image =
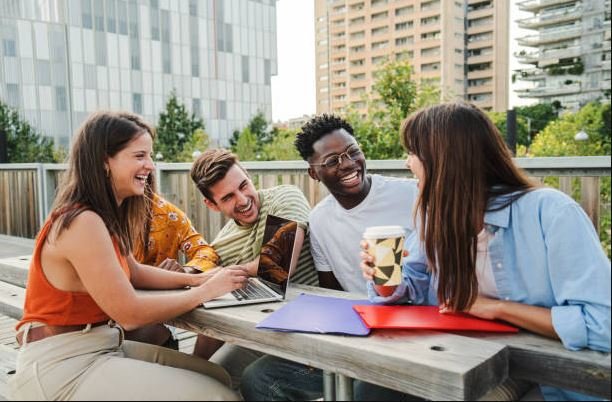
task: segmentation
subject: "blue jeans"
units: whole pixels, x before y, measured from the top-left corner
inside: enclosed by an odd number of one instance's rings
[[[323,397],[323,376],[321,370],[272,356],[268,355],[262,357],[247,367],[242,376],[241,391],[243,398],[247,401],[263,400],[268,401],[284,401],[313,400]],[[353,387],[355,400],[366,401],[375,401],[386,400],[395,401],[414,400],[409,395],[361,381],[354,381]]]

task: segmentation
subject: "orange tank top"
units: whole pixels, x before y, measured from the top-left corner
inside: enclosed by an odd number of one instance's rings
[[[28,322],[38,322],[48,325],[58,326],[77,325],[101,322],[109,319],[108,315],[102,310],[88,293],[64,291],[56,288],[48,281],[43,271],[41,263],[41,254],[43,246],[54,221],[62,213],[66,213],[66,209],[58,214],[54,214],[47,220],[39,233],[36,241],[32,260],[30,265],[26,293],[23,318],[16,326],[17,331],[24,324]],[[127,259],[120,252],[117,242],[113,237],[114,249],[121,266],[129,280],[130,274]]]

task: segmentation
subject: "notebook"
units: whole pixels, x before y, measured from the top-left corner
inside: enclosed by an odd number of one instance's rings
[[[370,330],[362,321],[353,309],[354,305],[358,304],[362,305],[369,302],[365,300],[352,300],[330,297],[302,294],[295,299],[285,305],[258,324],[255,328],[289,332],[300,332],[334,334],[342,334],[364,336],[369,334]]]
[[[400,305],[392,306],[370,305],[355,305],[354,308],[369,328],[406,329],[421,329],[455,331],[513,332],[518,332],[518,329],[510,325],[496,321],[486,320],[474,317],[467,314],[459,313],[450,313],[440,314],[438,306],[410,306]]]
[[[268,214],[266,220],[265,231],[263,236],[258,269],[256,278],[249,278],[246,288],[236,290],[218,298],[202,303],[205,309],[284,300],[289,281],[290,273],[294,271],[299,257],[299,252],[296,240],[297,222]]]

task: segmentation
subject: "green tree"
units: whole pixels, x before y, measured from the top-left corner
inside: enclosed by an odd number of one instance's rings
[[[250,120],[247,126],[252,134],[254,135],[257,141],[257,152],[261,153],[263,146],[273,140],[275,133],[273,128],[270,128],[270,125],[262,111],[258,111]],[[232,151],[236,153],[236,148],[239,138],[243,131],[234,130],[233,134],[229,141]]]
[[[53,139],[44,136],[24,119],[20,117],[17,111],[0,101],[0,132],[6,133],[7,139],[8,163],[46,163],[55,162],[54,155]]]
[[[529,153],[534,156],[576,156],[599,155],[610,155],[611,150],[610,115],[610,104],[602,104],[593,102],[584,106],[577,113],[566,113],[557,120],[551,122],[537,135],[530,147]],[[588,141],[577,141],[573,138],[579,130],[584,130],[589,136]]]
[[[160,113],[159,120],[157,127],[157,134],[155,147],[157,153],[161,153],[164,161],[171,162],[179,162],[184,154],[184,149],[187,144],[191,144],[195,132],[199,129],[204,130],[204,124],[202,120],[198,118],[193,114],[189,114],[185,107],[178,99],[174,90],[170,95],[166,104],[165,110]],[[192,160],[189,156],[188,161]]]
[[[249,127],[245,127],[238,138],[234,152],[238,155],[239,159],[243,161],[249,161],[256,160],[258,154],[256,149],[257,147],[257,140],[256,136],[252,133]]]
[[[347,114],[347,119],[354,129],[355,135],[367,157],[371,159],[395,159],[403,157],[404,153],[400,143],[399,130],[402,120],[416,109],[440,102],[440,90],[432,84],[423,82],[419,83],[412,78],[412,69],[408,61],[388,61],[377,74],[377,78],[373,86],[374,98],[365,98],[368,108],[367,116],[360,115],[357,111],[350,109]]]
[[[612,134],[610,129],[611,109],[610,104],[601,104],[597,102],[592,102],[581,108],[578,112],[565,114],[558,119],[548,124],[537,136],[529,149],[530,156],[589,156],[598,155],[609,156],[611,152],[611,138]],[[611,256],[611,233],[612,219],[609,207],[602,210],[600,224],[600,238],[607,255]],[[611,198],[611,184],[610,177],[602,177],[601,182],[601,204],[610,206]],[[590,137],[585,141],[577,141],[573,138],[579,130],[584,130]],[[558,185],[558,178],[547,178],[546,184],[554,186]],[[579,182],[576,182],[574,188],[577,197],[579,193]]]
[[[550,103],[544,103],[528,106],[516,107],[517,123],[517,144],[528,147],[537,134],[542,130],[552,121],[557,119],[557,109]],[[507,135],[507,112],[488,112],[489,116],[499,130],[505,139]]]
[[[190,140],[184,145],[183,150],[179,155],[178,158],[179,161],[188,162],[193,160],[195,156],[209,148],[210,144],[210,139],[207,133],[203,129],[199,128],[193,134]]]
[[[294,143],[296,136],[296,130],[284,129],[278,129],[274,131],[274,135],[271,142],[263,145],[262,150],[262,160],[300,160],[301,158],[294,145]]]

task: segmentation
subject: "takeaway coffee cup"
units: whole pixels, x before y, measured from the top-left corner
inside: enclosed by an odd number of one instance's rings
[[[401,270],[401,263],[405,234],[402,226],[375,226],[367,228],[363,235],[364,240],[368,241],[368,253],[374,257],[375,261],[374,285],[378,285],[377,289],[381,295],[385,296],[392,293],[395,287],[400,284],[402,279]]]

